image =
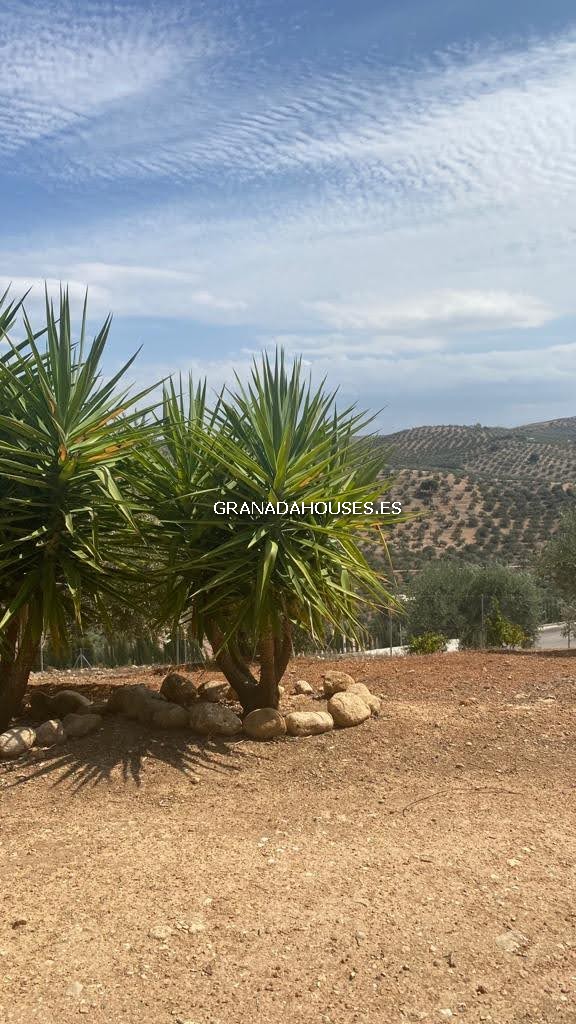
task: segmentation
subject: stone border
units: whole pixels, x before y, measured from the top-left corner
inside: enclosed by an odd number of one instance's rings
[[[229,705],[222,702],[237,697],[223,680],[208,680],[197,688],[190,679],[173,671],[164,678],[159,693],[142,684],[128,684],[116,688],[106,703],[93,704],[76,691],[63,690],[40,704],[55,710],[69,709],[62,718],[54,717],[37,726],[15,726],[0,735],[0,760],[16,759],[35,747],[48,749],[70,738],[79,738],[99,730],[103,724],[105,715],[118,713],[147,725],[164,730],[189,728],[194,735],[231,737],[243,734],[252,739],[264,741],[282,736],[301,737],[325,733],[333,729],[357,726],[380,712],[381,702],[363,683],[358,683],[347,673],[332,670],[323,674],[323,695],[318,695],[305,680],[297,680],[293,694],[327,699],[327,709],[297,709],[285,712],[272,708],[257,709],[242,718]]]

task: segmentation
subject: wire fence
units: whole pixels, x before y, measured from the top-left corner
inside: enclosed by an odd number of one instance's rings
[[[70,646],[68,651],[56,654],[47,641],[43,642],[35,667],[35,671],[66,670],[82,671],[97,668],[123,668],[131,666],[200,665],[210,664],[212,651],[208,647],[202,648],[183,633],[161,643],[154,637],[141,638],[137,641],[119,636],[113,643],[108,641],[96,643],[89,638],[83,638]],[[365,653],[376,650],[386,649],[391,652],[405,641],[404,631],[395,627],[394,631],[366,633],[362,644],[343,638],[335,638],[325,644],[310,642],[295,644],[294,657],[315,657],[326,658]]]

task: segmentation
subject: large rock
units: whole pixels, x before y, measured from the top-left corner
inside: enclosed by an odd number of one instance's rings
[[[49,748],[65,739],[65,733],[63,725],[61,721],[57,719],[53,719],[45,722],[36,728],[36,745],[40,747]]]
[[[155,712],[166,703],[162,695],[150,689],[144,683],[115,688],[108,702],[108,710],[125,714],[128,718],[135,719],[145,724],[150,724]]]
[[[189,725],[194,732],[204,735],[216,735],[233,736],[242,731],[242,721],[231,709],[220,704],[215,704],[205,701],[199,701],[189,709]]]
[[[230,688],[227,681],[217,680],[208,680],[200,685],[198,689],[198,696],[202,699],[214,703],[228,699],[228,692]]]
[[[87,713],[88,714],[97,714],[101,715],[109,713],[108,700],[101,700],[103,701],[94,702],[84,708],[79,708],[76,713],[81,714]]]
[[[335,725],[341,728],[352,727],[360,724],[367,720],[371,715],[371,711],[368,705],[359,694],[350,692],[338,692],[328,701],[328,710],[334,720]]]
[[[309,695],[315,694],[313,688],[306,680],[301,679],[296,681],[294,685],[293,692],[294,694]]]
[[[151,725],[158,728],[172,729],[187,728],[189,723],[189,713],[187,708],[174,703],[164,702],[154,702],[155,708],[152,713],[151,720]]]
[[[164,707],[167,702],[157,693],[149,692],[148,696],[143,695],[140,699],[136,698],[135,706],[131,709],[132,713],[129,717],[136,718],[141,724],[151,725],[158,710]]]
[[[160,688],[160,692],[165,699],[172,703],[187,707],[197,698],[197,689],[195,685],[192,681],[182,674],[177,672],[170,672],[164,679]]]
[[[358,694],[370,708],[372,715],[376,716],[380,713],[381,707],[381,701],[377,696],[373,695],[365,684],[358,682],[352,685],[346,692],[349,692]]]
[[[36,734],[35,730],[29,727],[14,727],[9,729],[0,735],[0,759],[5,759],[16,758],[27,752],[33,745],[36,739]]]
[[[76,714],[72,713],[65,716],[62,723],[66,737],[69,738],[79,738],[95,731],[102,726],[103,722],[102,716],[94,714]]]
[[[114,687],[108,699],[108,711],[112,713],[124,713],[128,703],[127,692],[133,692],[136,688],[142,690],[142,686],[140,683],[137,687],[133,686],[122,686]]]
[[[269,708],[263,708],[252,711],[244,719],[243,724],[244,732],[249,736],[256,739],[267,740],[286,734],[286,724],[284,718],[277,709]]]
[[[288,734],[294,736],[306,736],[319,734],[332,730],[334,725],[334,721],[329,713],[322,711],[293,711],[286,715],[285,721]]]
[[[353,677],[347,673],[335,670],[329,670],[324,674],[323,681],[323,687],[325,695],[329,697],[337,693],[345,691],[356,682]]]
[[[44,721],[52,718],[61,719],[68,713],[80,713],[85,709],[90,710],[92,703],[86,696],[73,690],[62,690],[51,696],[39,690],[31,689],[29,699],[32,716],[37,720]]]

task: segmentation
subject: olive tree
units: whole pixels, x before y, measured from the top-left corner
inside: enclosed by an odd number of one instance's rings
[[[572,508],[563,514],[557,531],[543,550],[539,566],[539,570],[544,579],[553,586],[562,599],[568,603],[574,603],[576,599],[576,509]]]
[[[533,639],[541,617],[542,593],[536,581],[530,574],[512,569],[508,566],[496,564],[485,566],[447,559],[438,561],[426,567],[410,584],[408,596],[408,622],[410,633],[416,636],[429,632],[441,632],[452,638],[459,638],[463,647],[480,647],[487,643],[487,622],[496,601],[506,620],[522,629],[529,640]]]

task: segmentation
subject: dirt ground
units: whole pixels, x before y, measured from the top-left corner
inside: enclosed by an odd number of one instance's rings
[[[200,741],[184,733],[158,733],[117,716],[108,718],[101,733],[65,744],[35,760],[0,766],[0,1024],[64,1024],[84,1019],[95,1024],[255,1024],[444,1021],[547,1024],[576,1020],[575,786],[576,660],[567,656],[448,654],[428,657],[351,659],[337,663],[383,697],[382,715],[362,726],[305,739]],[[143,680],[158,688],[161,675],[132,672],[35,677],[46,690],[73,685],[100,698],[114,682]],[[297,659],[287,679],[318,683],[327,662]],[[510,932],[521,933],[515,953],[503,949]],[[285,707],[309,706],[310,698],[286,696]]]

